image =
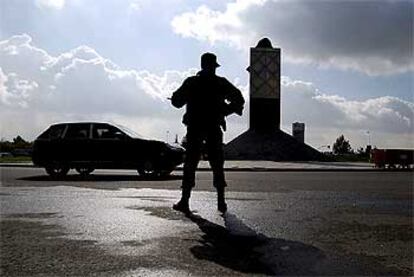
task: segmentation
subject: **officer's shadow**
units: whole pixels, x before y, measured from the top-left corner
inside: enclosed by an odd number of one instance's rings
[[[198,259],[208,260],[223,266],[239,272],[255,274],[281,275],[315,275],[312,269],[317,262],[324,259],[325,255],[322,251],[315,247],[298,242],[281,239],[271,238],[256,232],[245,224],[234,215],[226,212],[223,216],[225,224],[225,227],[219,225],[211,222],[197,215],[193,214],[186,215],[190,220],[197,224],[203,234],[199,241],[201,245],[194,246],[190,248],[191,253]]]

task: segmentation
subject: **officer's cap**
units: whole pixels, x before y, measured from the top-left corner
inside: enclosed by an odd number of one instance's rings
[[[215,54],[207,52],[208,53],[204,53],[201,57],[201,68],[203,68],[211,66],[219,67],[221,65],[217,63],[217,58]]]

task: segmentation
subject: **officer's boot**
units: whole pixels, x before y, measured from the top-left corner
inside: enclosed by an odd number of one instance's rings
[[[173,209],[184,213],[186,214],[190,213],[189,205],[189,201],[191,194],[191,188],[184,188],[183,187],[182,192],[181,200],[177,203],[173,205]]]
[[[227,210],[227,205],[225,201],[225,188],[223,187],[221,188],[217,188],[217,199],[218,210],[223,213],[225,213]]]

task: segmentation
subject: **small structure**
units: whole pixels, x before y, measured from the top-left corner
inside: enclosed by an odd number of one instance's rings
[[[296,122],[292,124],[292,136],[298,141],[302,143],[305,143],[305,123],[302,123]]]
[[[309,146],[280,130],[281,114],[280,67],[281,48],[273,48],[269,38],[263,38],[258,43],[256,47],[250,49],[250,65],[247,69],[250,74],[250,110],[249,129],[227,144],[224,149],[225,151],[226,159],[235,160],[262,160],[285,161],[325,160],[325,156],[313,148]]]

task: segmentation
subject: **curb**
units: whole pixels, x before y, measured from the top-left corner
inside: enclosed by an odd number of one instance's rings
[[[226,171],[231,172],[288,172],[311,171],[316,171],[314,172],[321,171],[370,171],[377,170],[374,168],[320,168],[299,168],[301,167],[284,168],[278,167],[280,168],[258,167],[228,167],[223,169]],[[208,171],[212,171],[210,167],[206,168],[198,168],[197,171],[206,172]],[[174,169],[178,171],[183,171],[183,166],[181,166]]]
[[[22,164],[18,163],[9,164],[11,163],[0,163],[0,168],[3,167],[11,167],[28,168],[39,168],[39,167],[32,165],[34,164],[20,163]]]
[[[372,167],[373,168],[367,168],[363,167],[359,168],[302,168],[276,168],[254,167],[230,167],[223,170],[230,172],[301,172],[305,171],[310,172],[414,172],[414,169],[395,169],[393,170],[376,168]],[[24,164],[26,163],[18,164],[19,163],[14,164],[0,163],[0,168],[4,167],[7,168],[15,167],[20,168],[42,168],[32,165],[34,164]],[[203,172],[207,172],[212,171],[211,168],[198,168],[197,171]],[[180,166],[175,169],[175,171],[182,171],[184,167]]]

